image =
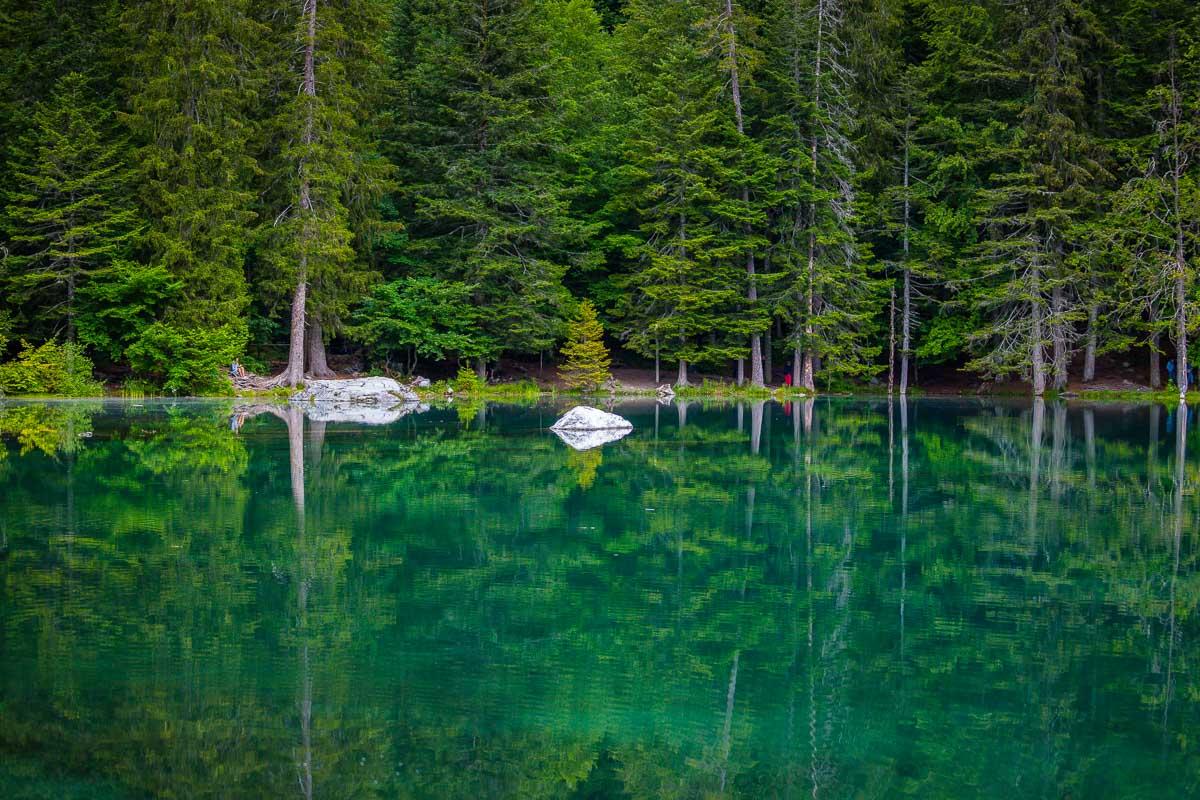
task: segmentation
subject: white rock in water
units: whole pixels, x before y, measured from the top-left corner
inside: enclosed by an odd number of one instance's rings
[[[619,440],[631,432],[633,428],[615,428],[617,429],[593,430],[552,430],[566,444],[576,450],[587,450]]]
[[[382,377],[339,380],[316,380],[307,382],[304,389],[292,395],[289,402],[301,404],[351,404],[381,406],[389,408],[398,404],[419,402],[418,396],[406,387],[402,386],[393,379]]]
[[[605,412],[595,408],[586,406],[577,406],[568,412],[552,425],[550,429],[557,432],[566,431],[581,431],[632,430],[632,423],[618,415]]]

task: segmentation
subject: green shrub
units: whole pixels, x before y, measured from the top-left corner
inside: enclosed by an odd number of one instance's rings
[[[103,385],[93,378],[93,363],[84,355],[81,347],[72,343],[61,344],[52,340],[36,347],[22,341],[22,351],[15,360],[0,365],[0,392],[11,394],[51,394],[75,397],[98,396],[103,395]]]
[[[484,381],[478,376],[476,372],[468,367],[464,366],[460,368],[453,384],[455,393],[468,395],[481,393],[484,387]]]
[[[241,352],[245,343],[245,330],[232,326],[225,326],[212,330],[196,328],[180,328],[167,323],[157,322],[147,328],[126,352],[133,370],[167,392],[173,394],[229,394],[232,386],[227,378],[229,365]]]

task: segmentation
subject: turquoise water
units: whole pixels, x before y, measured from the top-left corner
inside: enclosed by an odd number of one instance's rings
[[[299,413],[220,402],[6,404],[0,416],[0,797],[428,797],[1183,798],[1200,796],[1200,578],[1197,521],[1200,422],[1165,408],[923,400],[901,404],[823,399],[801,405],[617,405],[636,431],[601,448],[576,452],[545,430],[563,406],[433,408],[381,426],[307,422]]]

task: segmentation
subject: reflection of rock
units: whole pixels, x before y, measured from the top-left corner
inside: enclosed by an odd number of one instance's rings
[[[390,378],[375,377],[361,379],[309,381],[304,389],[291,396],[290,403],[301,408],[310,420],[316,422],[341,422],[374,425],[382,425],[392,423],[409,413],[420,410],[417,395]]]
[[[656,395],[661,399],[668,399],[673,398],[675,394],[670,384],[665,383],[656,388]]]
[[[626,428],[598,430],[562,430],[552,429],[557,436],[565,443],[576,450],[587,450],[616,441],[627,435],[632,431],[632,427]]]
[[[411,413],[422,413],[429,410],[429,405],[405,402],[399,402],[391,406],[344,403],[314,403],[303,407],[304,415],[313,422],[329,422],[352,423],[371,425],[384,425],[392,423]]]
[[[579,406],[572,409],[555,423],[551,428],[565,443],[577,450],[586,450],[621,439],[632,431],[633,425],[621,416],[586,406]]]
[[[402,403],[416,403],[419,399],[415,393],[390,378],[372,377],[359,379],[309,381],[302,390],[291,396],[290,402],[297,404],[347,404],[389,407]]]

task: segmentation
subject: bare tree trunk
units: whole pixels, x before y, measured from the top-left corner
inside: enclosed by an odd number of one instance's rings
[[[895,379],[895,346],[896,342],[895,321],[895,286],[891,287],[891,294],[889,310],[889,346],[888,369],[888,385],[887,392],[889,396],[893,394]]]
[[[807,277],[805,334],[806,338],[801,376],[799,378],[799,384],[806,392],[815,392],[813,360],[813,338],[814,330],[812,319],[815,309],[814,286],[815,258],[815,232],[810,232],[809,239]],[[814,143],[814,158],[816,148]]]
[[[909,266],[911,210],[910,192],[911,180],[910,158],[911,146],[911,120],[907,120],[905,129],[903,186],[904,184],[903,255],[904,261],[902,299],[902,321],[901,360],[899,386],[900,397],[906,396],[908,385],[909,357],[911,346],[911,308],[912,274]]]
[[[803,353],[800,344],[796,343],[793,348],[792,367],[792,375],[793,383],[796,382],[802,368]]]
[[[736,385],[739,387],[743,386],[745,379],[745,358],[738,358],[736,361]]]
[[[1176,79],[1176,40],[1172,33],[1170,43],[1170,60],[1171,106],[1174,162],[1172,172],[1173,207],[1175,227],[1175,304],[1177,381],[1181,402],[1185,397],[1188,390],[1189,378],[1188,345],[1187,339],[1188,319],[1187,305],[1188,295],[1187,266],[1182,213],[1181,188],[1185,159],[1181,151],[1179,130],[1182,123],[1182,105]]]
[[[476,374],[482,383],[487,383],[487,361],[483,356],[476,358],[475,368]]]
[[[1155,331],[1151,336],[1149,343],[1150,349],[1149,361],[1150,373],[1150,387],[1155,390],[1160,389],[1162,385],[1161,370],[1161,357],[1159,347],[1161,337],[1159,332]],[[1153,325],[1155,321],[1152,317],[1151,321]],[[1151,315],[1153,316],[1154,312],[1152,308]]]
[[[678,363],[678,371],[677,380],[675,386],[678,387],[684,387],[688,386],[688,365],[686,359],[680,359]]]
[[[1098,337],[1098,306],[1093,302],[1089,307],[1088,316],[1088,336],[1085,351],[1085,359],[1083,371],[1083,379],[1086,384],[1095,380],[1095,374]]]
[[[293,387],[302,383],[304,373],[304,347],[306,304],[308,273],[308,250],[313,232],[310,227],[313,210],[310,182],[307,165],[302,157],[299,167],[300,183],[298,214],[302,215],[300,250],[297,281],[292,301],[288,364],[279,381]],[[303,92],[308,98],[302,140],[307,149],[315,140],[315,103],[316,93],[315,60],[317,15],[317,0],[302,0],[302,10],[306,23],[303,50]]]
[[[1068,345],[1066,337],[1066,327],[1062,319],[1066,311],[1066,298],[1061,286],[1055,285],[1051,292],[1052,311],[1054,316],[1050,326],[1052,339],[1053,353],[1053,390],[1062,391],[1068,387]]]
[[[1032,389],[1035,396],[1040,397],[1044,394],[1046,383],[1043,343],[1043,313],[1039,266],[1033,266],[1031,312],[1032,320],[1031,367]]]
[[[320,321],[314,316],[309,323],[307,334],[307,360],[308,364],[307,375],[313,378],[334,378],[334,373],[328,366],[325,345],[323,339],[323,330]]]
[[[661,364],[659,347],[656,342],[654,366],[655,380],[655,387],[661,385]]]
[[[771,330],[769,327],[764,336],[762,362],[763,362],[764,376],[765,381],[771,380],[773,375],[772,350],[772,335]]]

